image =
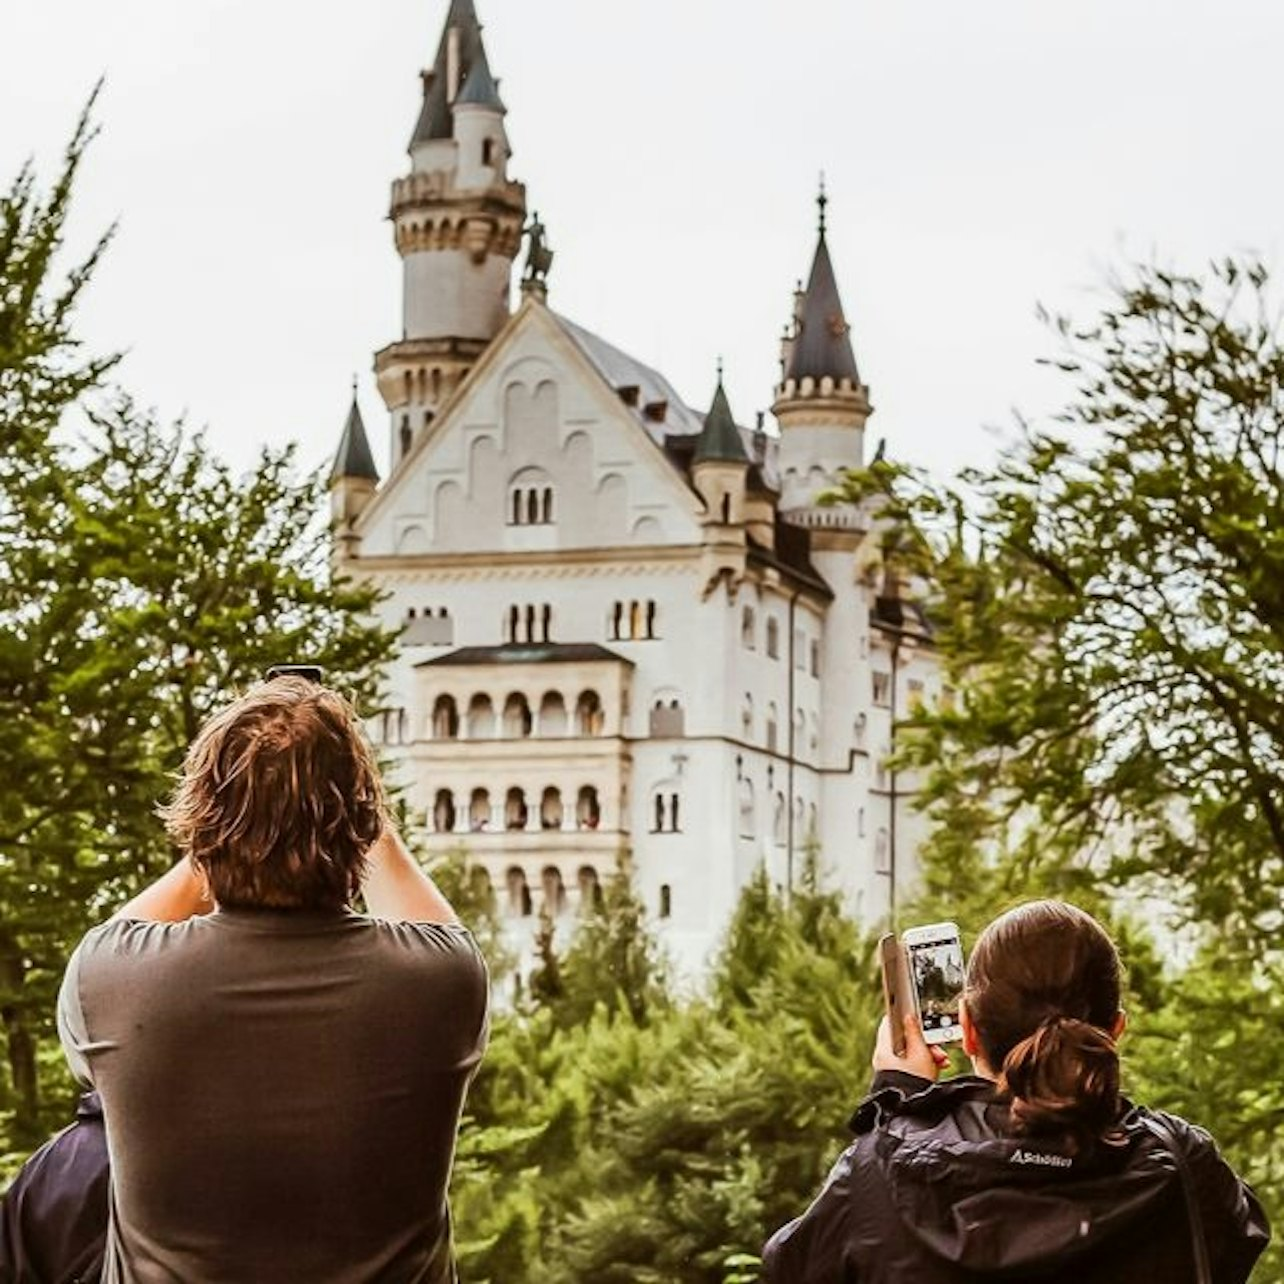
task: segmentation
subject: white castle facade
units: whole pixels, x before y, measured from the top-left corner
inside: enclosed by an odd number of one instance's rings
[[[377,383],[389,416],[392,472],[380,480],[355,397],[331,476],[336,566],[386,589],[385,622],[402,630],[388,706],[372,730],[396,765],[432,852],[461,848],[490,876],[515,947],[528,958],[542,910],[553,916],[563,942],[624,859],[664,946],[682,974],[700,975],[746,882],[761,864],[783,889],[796,882],[809,848],[860,917],[880,919],[913,873],[917,824],[900,780],[884,766],[897,713],[939,693],[939,675],[922,617],[881,567],[867,514],[852,506],[821,506],[817,498],[863,461],[870,392],[860,380],[821,221],[809,282],[796,296],[772,408],[778,432],[739,427],[719,381],[706,414],[690,408],[661,375],[550,308],[543,279],[549,258],[537,226],[516,311],[511,303],[513,265],[528,217],[525,187],[509,178],[505,110],[488,66],[473,0],[452,0],[410,148],[410,172],[392,184],[392,220],[404,270],[404,334],[375,356]]]

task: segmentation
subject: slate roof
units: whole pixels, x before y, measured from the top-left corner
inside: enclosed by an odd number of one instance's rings
[[[804,297],[792,354],[784,374],[786,380],[829,376],[836,380],[847,379],[859,384],[859,375],[824,231],[822,227]]]
[[[488,107],[502,114],[506,110],[499,94],[497,85],[491,73],[484,50],[479,43],[479,52],[463,83],[456,100],[456,105],[467,104]]]
[[[693,464],[709,461],[720,461],[749,464],[750,458],[732,414],[720,375],[710,410],[706,416],[692,459]]]
[[[329,479],[331,483],[342,478],[369,479],[377,484],[379,477],[355,394],[344,428]]]
[[[444,655],[420,662],[416,667],[441,666],[473,666],[499,664],[554,663],[578,663],[598,661],[609,661],[632,666],[633,662],[604,646],[594,643],[511,643],[495,646],[477,646],[463,647]]]
[[[466,83],[476,62],[484,57],[480,23],[472,0],[451,0],[437,52],[425,90],[423,103],[410,144],[411,149],[423,142],[451,138],[453,133],[451,108],[447,100],[449,32],[457,26],[460,30],[459,46],[461,86]]]

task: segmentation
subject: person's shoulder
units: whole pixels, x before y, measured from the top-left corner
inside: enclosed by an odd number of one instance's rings
[[[197,918],[176,922],[162,922],[124,917],[114,917],[90,929],[82,939],[78,947],[82,960],[99,956],[126,956],[148,954],[179,942],[188,940],[201,929],[202,920]]]
[[[459,922],[443,923],[385,919],[374,917],[367,920],[370,929],[379,939],[385,950],[403,957],[409,965],[454,971],[461,970],[485,974],[485,962],[471,931]]]

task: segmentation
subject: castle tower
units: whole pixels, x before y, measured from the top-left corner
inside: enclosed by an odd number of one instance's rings
[[[842,470],[862,467],[865,422],[872,411],[867,387],[861,383],[826,241],[826,197],[823,184],[818,199],[819,217],[818,240],[807,288],[796,293],[793,322],[782,340],[782,377],[772,409],[780,426],[781,512],[809,525],[805,514],[814,508],[816,495],[839,482]],[[817,511],[836,517],[835,509]]]
[[[332,523],[334,531],[335,551],[339,559],[356,555],[359,541],[353,525],[377,489],[379,478],[358,404],[354,379],[353,398],[329,478]]]
[[[524,185],[508,180],[509,143],[504,125],[505,110],[487,60],[473,0],[452,0],[433,67],[423,73],[423,103],[409,147],[411,173],[393,183],[390,215],[403,265],[403,329],[401,339],[375,354],[378,388],[391,416],[391,459],[394,470],[508,318],[512,263],[520,247],[526,208]]]

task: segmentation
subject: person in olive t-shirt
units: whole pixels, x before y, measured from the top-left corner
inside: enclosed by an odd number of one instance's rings
[[[388,825],[384,790],[353,710],[338,694],[301,677],[282,677],[262,683],[213,718],[194,742],[165,821],[185,859],[82,941],[69,963],[59,1002],[59,1029],[72,1070],[102,1095],[111,1164],[111,1213],[104,1284],[274,1284],[307,1280],[311,1284],[448,1284],[456,1279],[446,1193],[464,1092],[485,1048],[489,979],[473,939]],[[370,916],[350,908],[361,892]]]

